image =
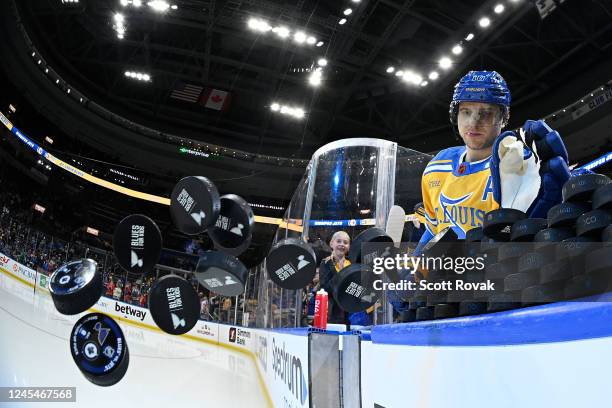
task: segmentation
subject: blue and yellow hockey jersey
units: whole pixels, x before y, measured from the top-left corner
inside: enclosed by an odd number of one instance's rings
[[[422,193],[425,212],[427,233],[421,238],[421,243],[425,243],[434,235],[449,225],[457,234],[460,239],[465,238],[466,232],[471,229],[482,225],[484,214],[499,207],[493,196],[492,176],[490,170],[490,157],[481,161],[468,163],[464,161],[466,150],[465,145],[442,150],[429,163],[425,169],[422,178]]]

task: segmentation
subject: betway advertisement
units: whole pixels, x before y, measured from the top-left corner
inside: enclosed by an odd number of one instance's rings
[[[308,366],[308,337],[274,332],[257,332],[257,347],[255,348],[256,360],[262,370],[275,406],[289,408],[302,408],[309,407]],[[265,350],[261,347],[262,345],[266,346]]]
[[[36,272],[32,269],[22,265],[16,262],[4,254],[0,253],[0,267],[9,273],[23,280],[32,284],[36,284]]]

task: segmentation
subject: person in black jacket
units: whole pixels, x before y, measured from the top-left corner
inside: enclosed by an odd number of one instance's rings
[[[343,324],[348,324],[348,314],[338,306],[333,297],[333,290],[334,278],[341,269],[350,265],[350,261],[345,258],[348,253],[350,246],[350,236],[344,231],[338,231],[333,234],[330,242],[330,246],[332,250],[332,254],[322,260],[319,269],[320,285],[328,294],[329,298],[328,305],[328,323]]]

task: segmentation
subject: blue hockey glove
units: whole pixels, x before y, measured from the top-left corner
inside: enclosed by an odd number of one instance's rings
[[[511,131],[504,132],[495,140],[491,162],[491,171],[493,179],[494,197],[499,204],[501,208],[512,208],[520,210],[528,214],[530,218],[546,217],[548,209],[562,201],[562,186],[570,177],[567,151],[559,134],[553,130],[542,120],[534,121],[528,119],[518,133]]]

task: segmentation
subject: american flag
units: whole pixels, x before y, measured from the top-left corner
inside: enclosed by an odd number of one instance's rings
[[[204,88],[201,86],[190,84],[185,83],[181,81],[175,83],[174,88],[170,94],[170,98],[192,103],[198,102],[200,96]]]

